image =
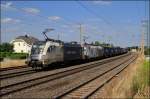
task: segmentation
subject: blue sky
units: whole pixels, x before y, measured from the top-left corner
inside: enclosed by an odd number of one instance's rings
[[[59,34],[60,39],[64,41],[79,41],[80,38],[79,25],[81,22],[83,29],[83,35],[88,37],[87,42],[97,41],[104,42],[113,43],[114,45],[126,47],[126,46],[139,45],[141,34],[141,20],[148,18],[149,13],[148,12],[148,2],[142,1],[1,1],[1,38],[2,42],[9,42],[18,36],[27,34],[35,37],[41,40],[45,39],[41,33],[44,29],[49,28],[54,28],[55,30],[47,34],[50,38],[57,39]]]

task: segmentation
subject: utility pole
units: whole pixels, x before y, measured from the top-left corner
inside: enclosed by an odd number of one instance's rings
[[[60,40],[60,34],[58,32],[58,40]]]
[[[141,24],[142,22],[142,28],[141,41],[141,53],[144,57],[144,46],[145,38],[144,38],[147,31],[145,30],[148,28],[147,25],[147,20],[142,20]]]
[[[80,28],[80,43],[82,46],[82,24],[78,24],[80,25],[79,30]]]
[[[86,40],[90,37],[86,36],[83,36],[84,45],[86,42]]]

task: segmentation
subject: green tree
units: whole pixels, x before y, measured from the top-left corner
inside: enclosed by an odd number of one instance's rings
[[[13,52],[13,45],[8,43],[4,43],[0,44],[0,52]]]
[[[95,41],[95,45],[100,45],[102,44],[98,41]]]
[[[109,44],[104,42],[102,43],[98,41],[94,41],[96,42],[93,44],[98,45],[104,47],[113,47],[114,45],[113,44]]]
[[[146,47],[148,48],[145,48],[145,52],[144,50],[145,55],[150,55],[150,48]]]

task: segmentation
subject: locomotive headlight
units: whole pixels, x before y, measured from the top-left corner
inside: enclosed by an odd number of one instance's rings
[[[46,55],[42,55],[41,58],[42,64],[47,64],[47,59]]]
[[[46,55],[42,55],[41,58],[44,59],[45,59]]]

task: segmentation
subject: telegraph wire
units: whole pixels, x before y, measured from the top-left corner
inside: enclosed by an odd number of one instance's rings
[[[85,10],[93,15],[94,15],[100,19],[101,19],[107,24],[112,26],[112,24],[104,18],[98,14],[96,13],[92,10],[86,7],[85,5],[78,1],[76,1],[79,5],[85,9]]]
[[[31,15],[36,16],[37,16],[43,19],[48,19],[48,17],[42,15],[36,14],[31,13],[24,10],[25,9],[20,9],[15,7],[10,6],[13,8],[21,12],[24,12]],[[65,17],[62,18],[62,19],[65,23],[65,25],[69,25],[67,26],[74,28],[73,26],[79,24],[77,22],[73,22],[73,21]],[[49,20],[52,22],[59,24],[64,24],[57,21]],[[30,23],[29,25],[31,25]],[[47,21],[48,20],[46,20],[46,21]],[[44,23],[44,25],[45,25],[45,24]]]
[[[77,3],[87,11],[93,15],[94,15],[105,22],[106,24],[113,28],[113,25],[108,21],[104,18],[98,14],[96,13],[92,10],[88,8],[80,2],[78,1],[76,1]],[[118,32],[117,30],[116,32]]]
[[[48,17],[42,15],[39,15],[39,14],[35,14],[25,11],[23,8],[18,8],[14,6],[11,6],[11,8],[15,9],[16,10],[20,12],[27,13],[28,14],[39,17],[44,20],[45,19],[45,21],[46,21],[47,25],[49,24],[47,23]],[[56,24],[64,25],[64,24],[67,25],[67,27],[75,28],[71,26],[75,25],[73,22],[69,21],[69,19],[63,17],[61,20],[65,21],[62,23],[60,21],[53,21],[53,20],[50,20],[51,22],[54,22]],[[34,25],[33,23],[31,23],[31,21],[25,24],[28,24],[28,25]],[[65,27],[61,27],[60,30]],[[41,24],[41,25],[46,25],[46,24]],[[76,31],[74,29],[71,30]],[[64,23],[64,22],[66,22]],[[30,23],[31,23],[31,24]]]
[[[75,24],[73,21],[71,21],[70,19],[64,17],[62,19],[64,21],[63,23],[61,23],[57,21],[50,20],[51,22],[57,23],[57,24],[61,24],[61,25],[67,25],[68,28],[71,27],[71,28],[74,28],[72,29],[73,31],[76,32],[76,30],[75,30],[76,27],[74,27],[74,25],[78,25],[77,21]],[[27,13],[27,14],[33,15],[33,16],[37,16],[40,17],[41,19],[48,19],[48,17],[42,15],[39,15],[39,14],[33,14],[33,13],[28,12],[23,9],[23,8],[19,9],[19,8],[13,6],[13,7],[11,6],[12,8],[16,9],[16,10],[24,13]],[[28,25],[33,25],[33,23],[31,24],[30,23],[27,23]],[[58,34],[60,36],[60,34]],[[42,24],[45,25],[45,24]],[[46,20],[46,21],[48,21]],[[64,23],[64,22],[66,22]],[[61,31],[61,29],[60,30]],[[57,37],[58,38],[58,36]],[[80,23],[81,24],[81,23]],[[63,28],[63,27],[62,28]],[[61,33],[62,34],[62,33]],[[61,35],[62,36],[62,35]],[[60,38],[60,37],[59,37]],[[82,38],[82,37],[81,37]]]
[[[114,28],[113,24],[110,23],[112,22],[110,22],[100,15],[96,13],[92,10],[86,7],[85,5],[78,1],[76,1],[79,5],[85,9],[85,10],[93,15],[94,15],[98,18],[102,20],[108,25],[112,28],[114,29]],[[116,29],[114,30],[118,33],[121,33],[119,31],[121,30]],[[114,40],[114,42],[115,42],[115,41]]]

